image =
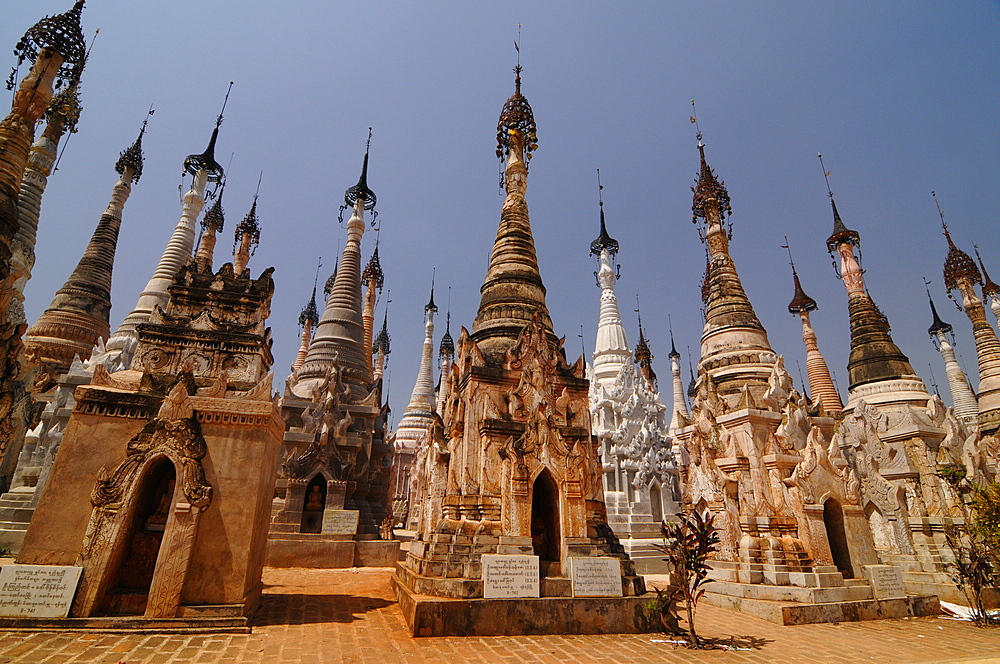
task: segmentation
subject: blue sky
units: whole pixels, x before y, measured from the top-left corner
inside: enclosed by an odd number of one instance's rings
[[[997,229],[1000,10],[996,2],[644,2],[372,3],[286,2],[280,8],[234,1],[129,3],[90,0],[83,14],[87,38],[101,28],[83,79],[81,131],[72,137],[44,198],[35,272],[27,290],[28,320],[36,319],[72,269],[109,199],[118,153],[132,142],[150,103],[156,110],[145,139],[146,168],[125,209],[114,280],[112,327],[132,309],[180,214],[178,187],[184,156],[203,151],[229,81],[235,81],[218,144],[219,162],[232,164],[225,199],[227,237],[249,208],[261,169],[261,245],[251,264],[255,273],[273,264],[277,291],[271,308],[278,388],[297,350],[297,317],[311,290],[317,257],[323,255],[322,284],[346,236],[336,217],[345,189],[357,181],[368,126],[374,126],[369,184],[378,195],[382,261],[390,294],[391,404],[399,420],[416,376],[422,337],[422,310],[436,265],[442,333],[449,286],[454,334],[472,322],[500,212],[494,144],[497,115],[513,89],[514,39],[522,23],[523,89],[538,122],[539,149],[530,167],[528,201],[549,308],[572,358],[580,353],[580,325],[588,355],[593,349],[599,297],[587,248],[598,232],[596,169],[601,168],[609,232],[621,242],[619,297],[632,344],[636,338],[634,298],[638,294],[665,401],[670,399],[668,314],[681,352],[697,353],[702,325],[699,286],[704,266],[703,249],[690,219],[691,187],[698,165],[689,101],[695,97],[709,161],[729,188],[734,208],[732,253],[754,307],[792,373],[805,361],[798,320],[786,312],[793,291],[782,238],[788,235],[804,288],[821,306],[812,318],[823,350],[845,393],[848,340],[846,296],[824,247],[832,221],[817,153],[822,151],[844,222],[861,233],[869,290],[892,324],[894,339],[928,383],[930,366],[946,394],[943,367],[925,332],[930,320],[921,278],[928,277],[942,317],[955,326],[964,366],[976,374],[969,320],[945,299],[940,273],[946,250],[930,192],[936,189],[957,242],[968,252],[977,241],[995,280],[1000,278],[1000,234]],[[70,0],[7,4],[0,39],[9,49],[39,16],[67,10]],[[375,239],[371,232],[363,240],[366,260]]]

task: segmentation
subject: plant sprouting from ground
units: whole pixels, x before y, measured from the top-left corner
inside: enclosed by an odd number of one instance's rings
[[[957,586],[966,596],[975,614],[977,624],[986,625],[995,622],[986,609],[984,591],[989,588],[997,588],[997,581],[1000,574],[1000,483],[994,482],[981,486],[973,484],[967,480],[964,467],[952,465],[940,468],[938,474],[956,491],[964,520],[964,527],[951,526],[945,529],[946,540],[956,556],[953,562],[954,578]]]
[[[709,581],[708,576],[710,569],[708,562],[710,555],[718,551],[719,535],[715,527],[712,514],[707,511],[703,514],[697,511],[678,514],[678,521],[661,523],[661,528],[664,544],[655,546],[667,555],[666,560],[671,564],[678,589],[669,595],[666,591],[658,591],[658,600],[668,600],[671,605],[678,592],[683,595],[686,606],[688,628],[692,646],[696,647],[700,645],[695,626],[695,612],[697,604],[705,592],[704,585]],[[666,610],[661,608],[661,620]]]

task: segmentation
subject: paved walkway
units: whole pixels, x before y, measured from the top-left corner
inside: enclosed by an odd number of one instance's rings
[[[0,663],[62,664],[69,663],[145,664],[203,662],[279,664],[389,664],[395,662],[426,662],[506,664],[546,663],[603,664],[663,662],[844,663],[961,662],[971,664],[1000,661],[1000,629],[980,629],[968,623],[932,618],[785,627],[705,604],[698,611],[701,634],[718,641],[740,643],[747,651],[691,651],[661,642],[673,638],[665,635],[630,635],[409,638],[403,619],[389,591],[389,569],[333,570],[266,570],[264,605],[251,635],[158,635],[0,632]]]

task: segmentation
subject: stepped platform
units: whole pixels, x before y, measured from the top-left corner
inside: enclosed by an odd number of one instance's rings
[[[409,589],[420,586],[417,575],[399,563],[391,579],[391,585],[411,636],[505,636],[561,634],[634,634],[660,631],[659,625],[650,620],[645,607],[654,596],[652,592],[636,596],[587,598],[564,596],[514,599],[448,598],[418,594]],[[542,594],[553,592],[563,593],[568,590],[569,578],[542,578]]]

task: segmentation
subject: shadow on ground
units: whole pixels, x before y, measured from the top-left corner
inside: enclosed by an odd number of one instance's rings
[[[383,598],[336,594],[330,595],[286,594],[265,594],[262,598],[261,606],[252,622],[253,626],[292,625],[323,623],[349,623],[358,619],[367,612],[384,608],[394,603]]]

